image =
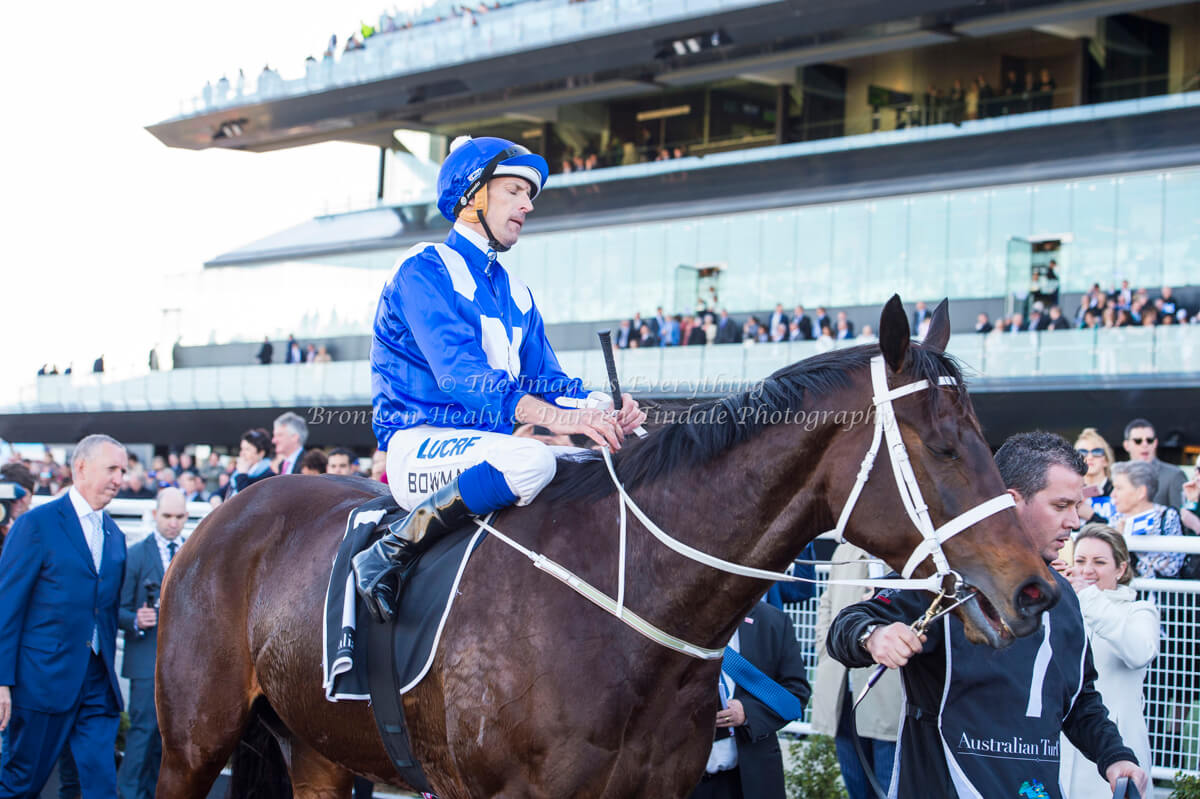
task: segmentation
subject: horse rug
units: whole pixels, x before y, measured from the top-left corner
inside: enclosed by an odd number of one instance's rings
[[[391,496],[377,497],[349,513],[346,530],[333,562],[324,608],[323,683],[328,701],[370,700],[366,651],[366,629],[371,620],[355,589],[352,558],[376,540],[390,524],[406,515]],[[392,642],[397,673],[395,681],[402,695],[416,686],[429,670],[468,559],[486,534],[482,529],[467,527],[439,539],[420,557],[409,575],[393,625]]]

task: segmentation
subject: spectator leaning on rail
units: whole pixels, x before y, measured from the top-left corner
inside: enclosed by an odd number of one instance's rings
[[[374,618],[390,619],[400,590],[398,573],[413,546],[452,530],[473,516],[532,500],[555,474],[554,452],[535,439],[511,437],[515,423],[538,423],[555,433],[584,434],[597,443],[619,449],[624,435],[639,426],[645,416],[630,396],[618,417],[597,407],[578,407],[585,394],[580,382],[565,375],[545,335],[543,321],[527,286],[507,273],[497,258],[516,243],[533,201],[547,179],[548,168],[544,158],[501,138],[456,138],[438,173],[438,210],[455,225],[443,244],[419,244],[408,252],[382,292],[376,313],[371,353],[375,434],[387,453],[386,472],[394,498],[412,512],[353,561],[357,588]],[[566,398],[569,409],[550,404]]]
[[[927,609],[930,597],[924,592],[885,589],[868,601],[849,606],[835,618],[828,635],[827,649],[843,664],[857,668],[877,663],[901,670],[905,707],[890,797],[985,797],[1030,796],[1060,799],[1058,741],[1062,732],[1092,760],[1113,789],[1118,777],[1131,776],[1144,796],[1148,778],[1110,719],[1094,684],[1096,675],[1078,601],[1065,578],[1055,572],[1061,599],[1042,616],[1042,629],[999,650],[986,650],[967,641],[961,621],[954,614],[930,624],[928,635],[919,637],[907,626]],[[1079,523],[1076,507],[1081,500],[1085,465],[1073,447],[1058,435],[1040,432],[1014,435],[997,451],[996,460],[1002,479],[1016,502],[1016,517],[1048,563],[1052,562]]]
[[[1136,600],[1136,592],[1130,585],[1133,575],[1129,554],[1122,536],[1106,524],[1087,524],[1075,538],[1073,561],[1058,568],[1075,589],[1088,633],[1097,676],[1096,686],[1123,740],[1135,753],[1140,763],[1151,764],[1151,748],[1143,707],[1143,687],[1148,665],[1159,652],[1160,614],[1153,602]],[[1106,783],[1098,776],[1094,765],[1062,736],[1061,779],[1067,799],[1089,799],[1106,795]]]

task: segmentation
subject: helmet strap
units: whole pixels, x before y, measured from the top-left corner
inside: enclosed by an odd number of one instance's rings
[[[485,210],[481,208],[477,210],[477,219],[488,238],[488,243],[491,248],[497,252],[504,252],[509,251],[510,247],[499,242],[490,229],[485,219]]]

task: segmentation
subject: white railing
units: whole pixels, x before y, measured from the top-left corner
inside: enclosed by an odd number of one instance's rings
[[[304,76],[286,80],[274,72],[261,74],[254,89],[219,84],[208,88],[203,95],[186,100],[180,112],[183,117],[285,97],[303,95],[468,62],[656,25],[678,19],[696,18],[734,8],[760,5],[770,0],[589,0],[581,3],[570,0],[527,0],[510,6],[375,35],[365,40],[365,48],[342,53],[338,58],[307,62]]]
[[[157,503],[153,499],[114,499],[105,509],[125,535],[128,545],[135,544],[155,529],[152,513]],[[181,533],[186,537],[213,508],[209,503],[199,502],[188,502],[187,506],[188,518]],[[32,503],[34,507],[53,501],[55,497],[35,495]]]
[[[366,360],[318,364],[203,367],[154,372],[131,378],[89,373],[41,377],[18,391],[15,399],[0,403],[0,412],[30,413],[127,411],[269,407],[307,407],[313,409],[371,405],[370,364]],[[995,379],[1087,376],[1200,375],[1200,325],[1162,327],[1051,331],[1009,334],[958,334],[951,339],[949,350],[965,364],[971,378]],[[617,351],[617,364],[623,387],[633,393],[693,397],[714,396],[744,389],[782,367],[827,349],[858,345],[862,339],[825,344],[810,342],[653,348]],[[607,388],[607,373],[601,353],[597,350],[559,352],[559,360],[567,374],[580,377],[589,388]]]

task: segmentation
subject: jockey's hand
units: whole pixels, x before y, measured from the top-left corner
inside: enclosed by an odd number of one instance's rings
[[[525,395],[518,403],[516,410],[516,421],[545,427],[553,433],[566,435],[579,434],[585,435],[600,446],[606,446],[615,451],[619,450],[625,434],[617,418],[611,411],[598,408],[563,408],[552,405],[532,395]]]
[[[918,636],[908,625],[897,622],[875,629],[865,643],[865,647],[876,663],[892,668],[899,668],[905,665],[911,657],[920,652],[926,639],[925,635]]]
[[[631,434],[644,423],[647,417],[646,412],[641,410],[636,400],[629,393],[622,393],[623,406],[617,415],[617,421],[625,435]]]

